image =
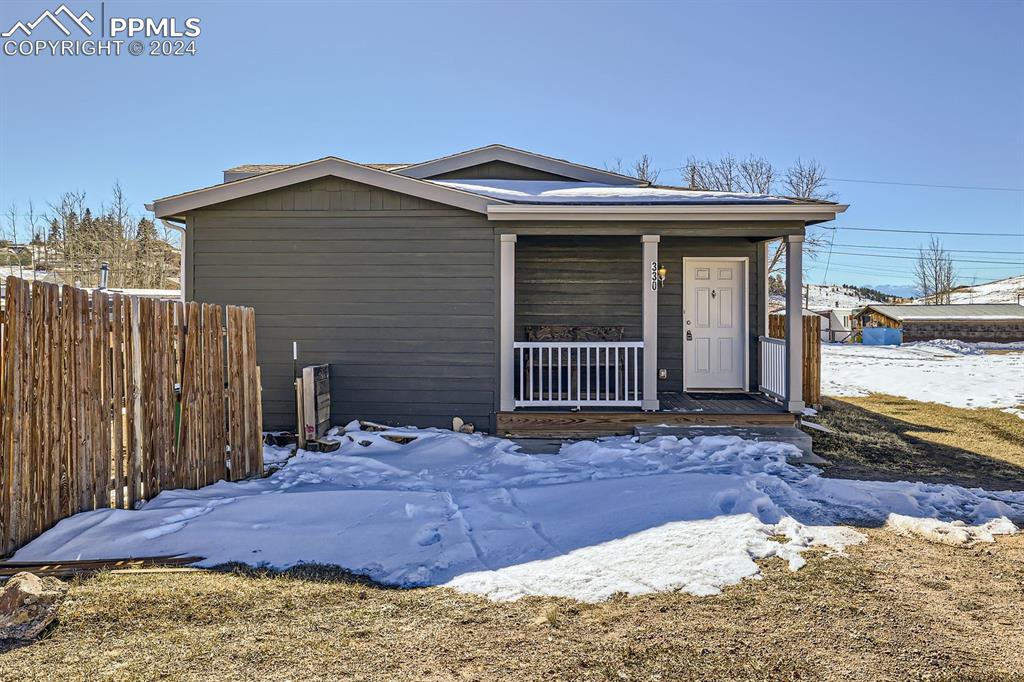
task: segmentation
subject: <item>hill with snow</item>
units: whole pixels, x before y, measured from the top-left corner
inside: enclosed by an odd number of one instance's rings
[[[832,285],[821,285],[811,284],[805,286],[805,307],[814,310],[840,308],[856,308],[875,303],[886,303],[897,302],[897,298],[873,289],[844,284]],[[771,308],[777,308],[785,307],[785,296],[780,294],[772,294],[771,299]]]
[[[1024,302],[1024,275],[1020,275],[982,284],[960,287],[953,291],[950,302],[955,304],[972,303],[985,303],[989,304],[1006,303],[1017,303],[1019,296]],[[917,299],[916,303],[926,303],[926,299]]]

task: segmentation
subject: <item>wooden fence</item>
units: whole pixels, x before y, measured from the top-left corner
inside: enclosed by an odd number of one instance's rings
[[[253,309],[228,306],[226,320],[221,306],[110,295],[91,295],[86,290],[9,278],[0,325],[0,556],[15,550],[61,519],[82,511],[104,508],[131,509],[165,489],[201,487],[222,479],[236,480],[263,473],[259,369],[255,363],[255,315]]]
[[[805,403],[809,405],[821,405],[821,316],[803,315],[803,398]],[[772,314],[769,318],[769,338],[786,339],[785,326],[786,315]]]

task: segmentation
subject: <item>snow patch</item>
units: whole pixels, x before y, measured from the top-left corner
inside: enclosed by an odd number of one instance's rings
[[[941,340],[906,344],[899,346],[867,346],[859,344],[822,344],[822,393],[831,396],[862,396],[871,393],[884,393],[921,401],[941,403],[955,407],[987,407],[1005,409],[1024,404],[1024,353],[992,354],[985,351],[999,349],[1003,344],[972,344],[959,341]]]
[[[675,589],[705,596],[760,573],[756,561],[776,556],[798,570],[808,549],[817,547],[833,554],[864,538],[841,523],[881,525],[893,516],[981,525],[994,519],[1024,519],[1024,493],[988,491],[936,484],[828,479],[812,467],[789,464],[801,454],[792,444],[747,441],[735,436],[659,437],[643,443],[629,436],[564,444],[555,455],[529,455],[510,440],[431,429],[403,428],[380,432],[360,432],[356,442],[344,437],[340,449],[331,453],[299,452],[268,478],[231,483],[222,481],[198,490],[167,490],[136,511],[98,510],[67,518],[17,552],[15,561],[190,554],[204,557],[203,565],[237,562],[285,568],[304,562],[336,564],[385,584],[401,586],[447,585],[501,600],[530,595],[557,595],[595,602],[620,592],[633,595]],[[416,437],[405,446],[382,437],[390,434]]]
[[[886,527],[901,535],[922,537],[932,541],[955,546],[965,546],[980,542],[991,543],[995,541],[994,536],[1016,534],[1019,530],[1008,518],[1001,517],[977,526],[969,526],[962,521],[946,522],[931,518],[915,518],[891,513],[886,522]]]

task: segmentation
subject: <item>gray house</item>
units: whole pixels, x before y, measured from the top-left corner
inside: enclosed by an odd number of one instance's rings
[[[224,171],[224,183],[153,201],[150,208],[158,218],[185,229],[184,292],[189,300],[256,307],[257,344],[264,385],[264,419],[268,427],[294,428],[292,342],[300,342],[300,364],[331,364],[333,422],[357,418],[424,426],[449,426],[456,415],[488,431],[506,433],[610,433],[630,431],[635,424],[790,424],[801,409],[801,333],[788,334],[791,343],[765,338],[767,315],[766,254],[770,240],[785,239],[791,308],[800,308],[804,227],[832,219],[847,206],[778,196],[701,191],[653,185],[628,176],[495,144],[416,164],[359,164],[331,156],[302,164],[241,166]]]

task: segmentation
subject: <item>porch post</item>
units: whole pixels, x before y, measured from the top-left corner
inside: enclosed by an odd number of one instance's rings
[[[641,406],[644,411],[656,411],[660,408],[657,395],[658,327],[658,291],[660,284],[658,277],[658,245],[661,237],[657,235],[642,235],[643,263],[642,279],[643,355],[643,394]]]
[[[803,372],[803,323],[802,258],[804,235],[791,235],[786,237],[786,276],[787,280],[786,321],[787,380],[786,384],[787,408],[790,412],[799,413],[805,406],[802,394]]]
[[[518,237],[514,234],[501,234],[500,239],[500,312],[499,338],[500,346],[500,371],[499,402],[501,411],[512,411],[514,407],[514,353],[515,313],[515,246]]]

